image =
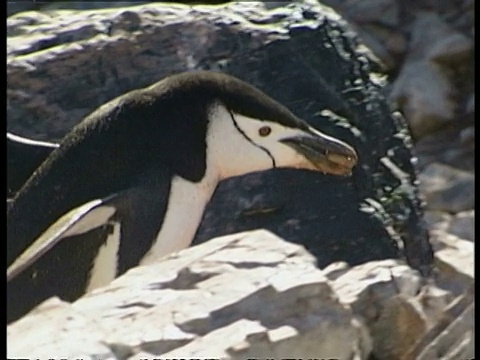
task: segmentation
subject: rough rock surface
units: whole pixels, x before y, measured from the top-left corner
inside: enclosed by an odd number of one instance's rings
[[[473,241],[475,240],[474,227],[474,210],[470,210],[457,213],[453,216],[447,213],[440,211],[426,211],[425,218],[431,230],[442,230],[447,233],[457,236],[462,239]]]
[[[383,64],[382,70],[388,72],[386,91],[387,96],[396,103],[405,115],[415,137],[415,152],[418,157],[420,191],[426,200],[426,219],[435,252],[435,263],[443,275],[437,280],[449,285],[459,295],[458,284],[470,284],[473,274],[473,244],[467,241],[474,241],[474,117],[475,113],[474,94],[474,0],[437,0],[433,1],[397,0],[323,0],[322,2],[331,6],[347,19],[371,51],[371,56],[380,59]],[[472,304],[463,307],[460,305],[471,302],[473,294],[467,294],[449,309],[443,320],[426,335],[416,350],[406,354],[407,358],[429,359],[442,358],[474,358],[472,337],[462,338],[461,333],[467,328],[472,332],[473,324],[464,322],[457,323],[451,319],[456,316],[466,319],[473,316]],[[437,342],[449,343],[442,350]]]
[[[220,69],[250,81],[320,128],[351,141],[360,149],[364,163],[352,182],[335,184],[333,179],[289,172],[255,175],[222,184],[208,213],[197,240],[235,231],[265,226],[285,239],[305,245],[322,267],[334,260],[372,260],[385,250],[385,224],[407,224],[404,216],[413,206],[402,199],[388,207],[381,200],[393,181],[378,162],[386,152],[411,177],[409,139],[403,124],[391,126],[392,117],[386,115],[381,92],[398,103],[414,131],[420,178],[436,187],[421,185],[420,190],[431,201],[425,215],[435,253],[433,274],[427,280],[397,260],[378,261],[352,267],[344,262],[334,262],[319,274],[313,271],[312,258],[288,244],[259,233],[251,234],[276,245],[265,245],[271,255],[254,255],[259,243],[243,249],[254,262],[248,262],[238,253],[223,260],[192,262],[192,272],[165,275],[173,285],[178,277],[182,285],[154,305],[142,302],[145,292],[139,290],[139,278],[152,276],[149,267],[136,269],[114,283],[131,291],[110,286],[71,305],[52,299],[20,321],[8,327],[8,355],[21,355],[26,343],[52,357],[41,342],[45,335],[51,350],[67,346],[65,353],[86,355],[85,348],[113,359],[152,357],[158,346],[177,357],[189,355],[179,349],[186,345],[197,357],[209,344],[229,358],[242,358],[252,349],[267,356],[278,350],[285,357],[284,346],[302,349],[298,357],[311,355],[310,336],[319,330],[316,316],[303,327],[283,326],[271,327],[275,303],[264,324],[257,307],[240,309],[233,304],[245,304],[241,294],[226,307],[244,316],[223,327],[222,312],[207,313],[200,305],[196,306],[181,288],[205,282],[233,271],[275,268],[275,273],[283,271],[270,257],[280,259],[289,254],[303,265],[288,263],[293,274],[308,272],[307,286],[300,276],[294,280],[309,294],[311,283],[319,286],[334,298],[300,303],[307,312],[326,306],[351,336],[347,350],[361,358],[446,359],[474,358],[473,333],[473,262],[474,221],[473,192],[469,186],[457,186],[458,180],[471,184],[474,175],[473,0],[435,1],[391,0],[323,0],[342,14],[370,50],[358,45],[335,14],[318,16],[318,5],[292,4],[264,3],[268,11],[258,9],[258,4],[232,4],[232,16],[217,16],[210,23],[191,19],[183,6],[170,7],[161,18],[157,5],[142,13],[136,7],[109,12],[95,11],[86,23],[80,12],[24,13],[7,19],[8,129],[39,139],[54,140],[99,104],[130,89],[151,83],[171,72],[195,68]],[[177,266],[185,254],[199,260],[218,244],[216,240],[182,252],[151,268]],[[153,309],[164,311],[163,302],[170,303],[180,291],[179,321],[195,319],[179,330],[176,319],[156,316]],[[227,283],[212,283],[220,302],[226,295],[219,288],[236,290],[252,278],[241,276]],[[361,214],[351,207],[353,191],[368,200]],[[106,324],[114,324],[117,313],[125,324],[113,329],[103,328],[98,319],[107,308]],[[350,81],[348,85],[341,84],[347,78],[356,78],[359,73],[368,74],[376,83]],[[427,23],[435,29],[426,29],[432,41],[422,41],[418,28]],[[270,309],[271,292],[252,298]],[[291,321],[291,313],[280,306],[274,317]],[[388,73],[380,88],[370,70]],[[335,206],[339,217],[330,219],[323,205]],[[182,31],[177,18],[193,23],[191,31]],[[429,93],[424,95],[410,85],[419,80]],[[95,319],[82,312],[83,303],[90,311],[100,311]],[[125,294],[125,303],[117,297],[110,308],[110,294]],[[157,331],[148,331],[157,320],[160,324]],[[415,64],[429,70],[415,73]],[[351,134],[358,127],[364,139]],[[204,19],[205,11],[199,11],[195,19]],[[206,327],[218,329],[203,336]],[[299,314],[297,319],[311,319],[307,314]],[[120,341],[104,342],[110,335]],[[278,304],[285,304],[286,297],[280,296]],[[439,198],[449,208],[439,207]],[[35,3],[36,10],[48,6]],[[383,67],[370,59],[381,59]],[[397,225],[393,237],[402,232]],[[418,230],[418,218],[412,225]]]
[[[474,175],[469,172],[456,169],[452,167],[435,162],[428,165],[421,173],[419,177],[420,183],[420,188],[425,197],[427,203],[425,207],[429,210],[434,210],[452,213],[457,213],[473,209],[475,200],[474,183]]]
[[[25,317],[9,326],[7,330],[8,357],[33,357],[46,358],[56,353],[57,357],[119,359],[207,357],[235,359],[256,358],[303,358],[368,359],[372,354],[377,359],[413,359],[404,354],[433,354],[440,356],[450,353],[472,358],[472,294],[469,288],[473,282],[473,257],[463,263],[463,273],[470,272],[454,290],[446,283],[433,278],[427,281],[400,260],[382,260],[351,267],[344,263],[334,263],[322,271],[316,267],[316,261],[303,247],[286,242],[264,229],[218,238],[172,255],[157,263],[131,270],[105,288],[99,289],[70,304],[55,298],[46,301]],[[451,259],[442,259],[455,273]],[[440,269],[439,279],[444,271]],[[433,358],[423,355],[423,359]]]
[[[386,92],[390,99],[395,102],[405,115],[415,137],[415,151],[418,158],[418,167],[422,172],[420,176],[421,192],[426,198],[429,218],[455,218],[466,211],[473,223],[474,211],[474,193],[473,189],[474,167],[474,65],[474,0],[407,1],[401,0],[323,0],[324,3],[331,6],[347,19],[371,51],[373,56],[381,60],[388,74]],[[461,220],[447,230],[467,239],[473,239],[473,225],[467,220]],[[429,187],[433,180],[436,184],[434,190]],[[459,173],[458,169],[469,173]],[[447,224],[442,220],[442,226]]]
[[[137,358],[159,356],[169,358],[186,357],[244,358],[258,355],[278,357],[288,354],[297,357],[320,354],[330,357],[350,358],[370,352],[369,338],[364,326],[357,322],[349,309],[342,306],[322,272],[315,267],[315,259],[299,246],[279,241],[273,234],[262,231],[250,234],[240,234],[214,240],[197,247],[180,252],[155,265],[137,268],[113,282],[109,287],[94,292],[71,305],[53,299],[43,304],[28,316],[9,327],[9,357],[31,356],[44,357],[51,354],[71,358],[91,358],[95,355],[110,358]],[[88,324],[91,331],[85,332],[83,326]],[[36,323],[42,323],[42,328],[31,326]]]
[[[196,6],[153,4],[119,9],[84,12],[73,11],[31,12],[19,13],[7,19],[8,129],[20,135],[52,140],[58,139],[85,115],[104,102],[129,90],[148,85],[170,73],[194,69],[220,70],[237,76],[254,84],[315,126],[352,144],[358,150],[360,161],[351,178],[341,178],[291,170],[271,171],[229,180],[221,183],[207,210],[194,242],[199,243],[215,236],[262,227],[267,228],[289,241],[304,244],[322,266],[338,260],[356,264],[371,260],[406,256],[411,264],[427,273],[432,256],[418,198],[415,171],[412,164],[411,141],[405,121],[397,114],[392,114],[377,79],[372,77],[370,63],[359,49],[359,45],[341,19],[329,9],[315,2],[276,5],[251,2],[239,2],[221,6]]]

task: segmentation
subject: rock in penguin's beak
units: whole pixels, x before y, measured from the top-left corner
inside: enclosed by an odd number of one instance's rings
[[[306,158],[313,166],[316,170],[335,175],[347,176],[351,176],[352,172],[352,168],[357,164],[358,157],[354,149],[346,143],[311,128],[309,132],[302,135],[291,137],[280,140],[283,143],[291,147]]]

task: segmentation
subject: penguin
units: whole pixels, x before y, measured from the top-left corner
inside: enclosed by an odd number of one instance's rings
[[[59,144],[51,142],[35,140],[24,137],[8,132],[7,133],[7,200],[12,197],[40,164]]]
[[[66,135],[15,195],[7,211],[7,322],[13,321],[47,298],[57,296],[67,301],[73,301],[82,295],[108,283],[134,266],[149,264],[166,255],[189,246],[201,221],[204,210],[220,180],[249,173],[284,167],[311,170],[339,176],[350,176],[358,158],[353,147],[314,128],[254,86],[227,74],[207,71],[193,71],[171,75],[148,87],[131,91],[101,106],[85,118]]]

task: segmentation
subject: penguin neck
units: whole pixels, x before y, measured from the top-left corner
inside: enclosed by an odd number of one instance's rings
[[[200,182],[192,182],[176,175],[172,177],[167,207],[161,228],[155,239],[152,247],[146,255],[140,260],[140,265],[145,265],[156,261],[160,258],[171,253],[188,247],[191,243],[202,219],[205,208],[215,190],[219,180],[214,172],[208,173],[208,171]]]

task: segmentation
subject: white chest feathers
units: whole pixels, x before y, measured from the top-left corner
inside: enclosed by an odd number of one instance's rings
[[[153,245],[140,262],[142,266],[156,261],[160,258],[171,253],[188,247],[191,243],[202,218],[204,210],[212,195],[217,185],[217,181],[206,177],[201,182],[197,183],[190,182],[176,175],[172,180],[169,198],[165,216],[160,230]]]

